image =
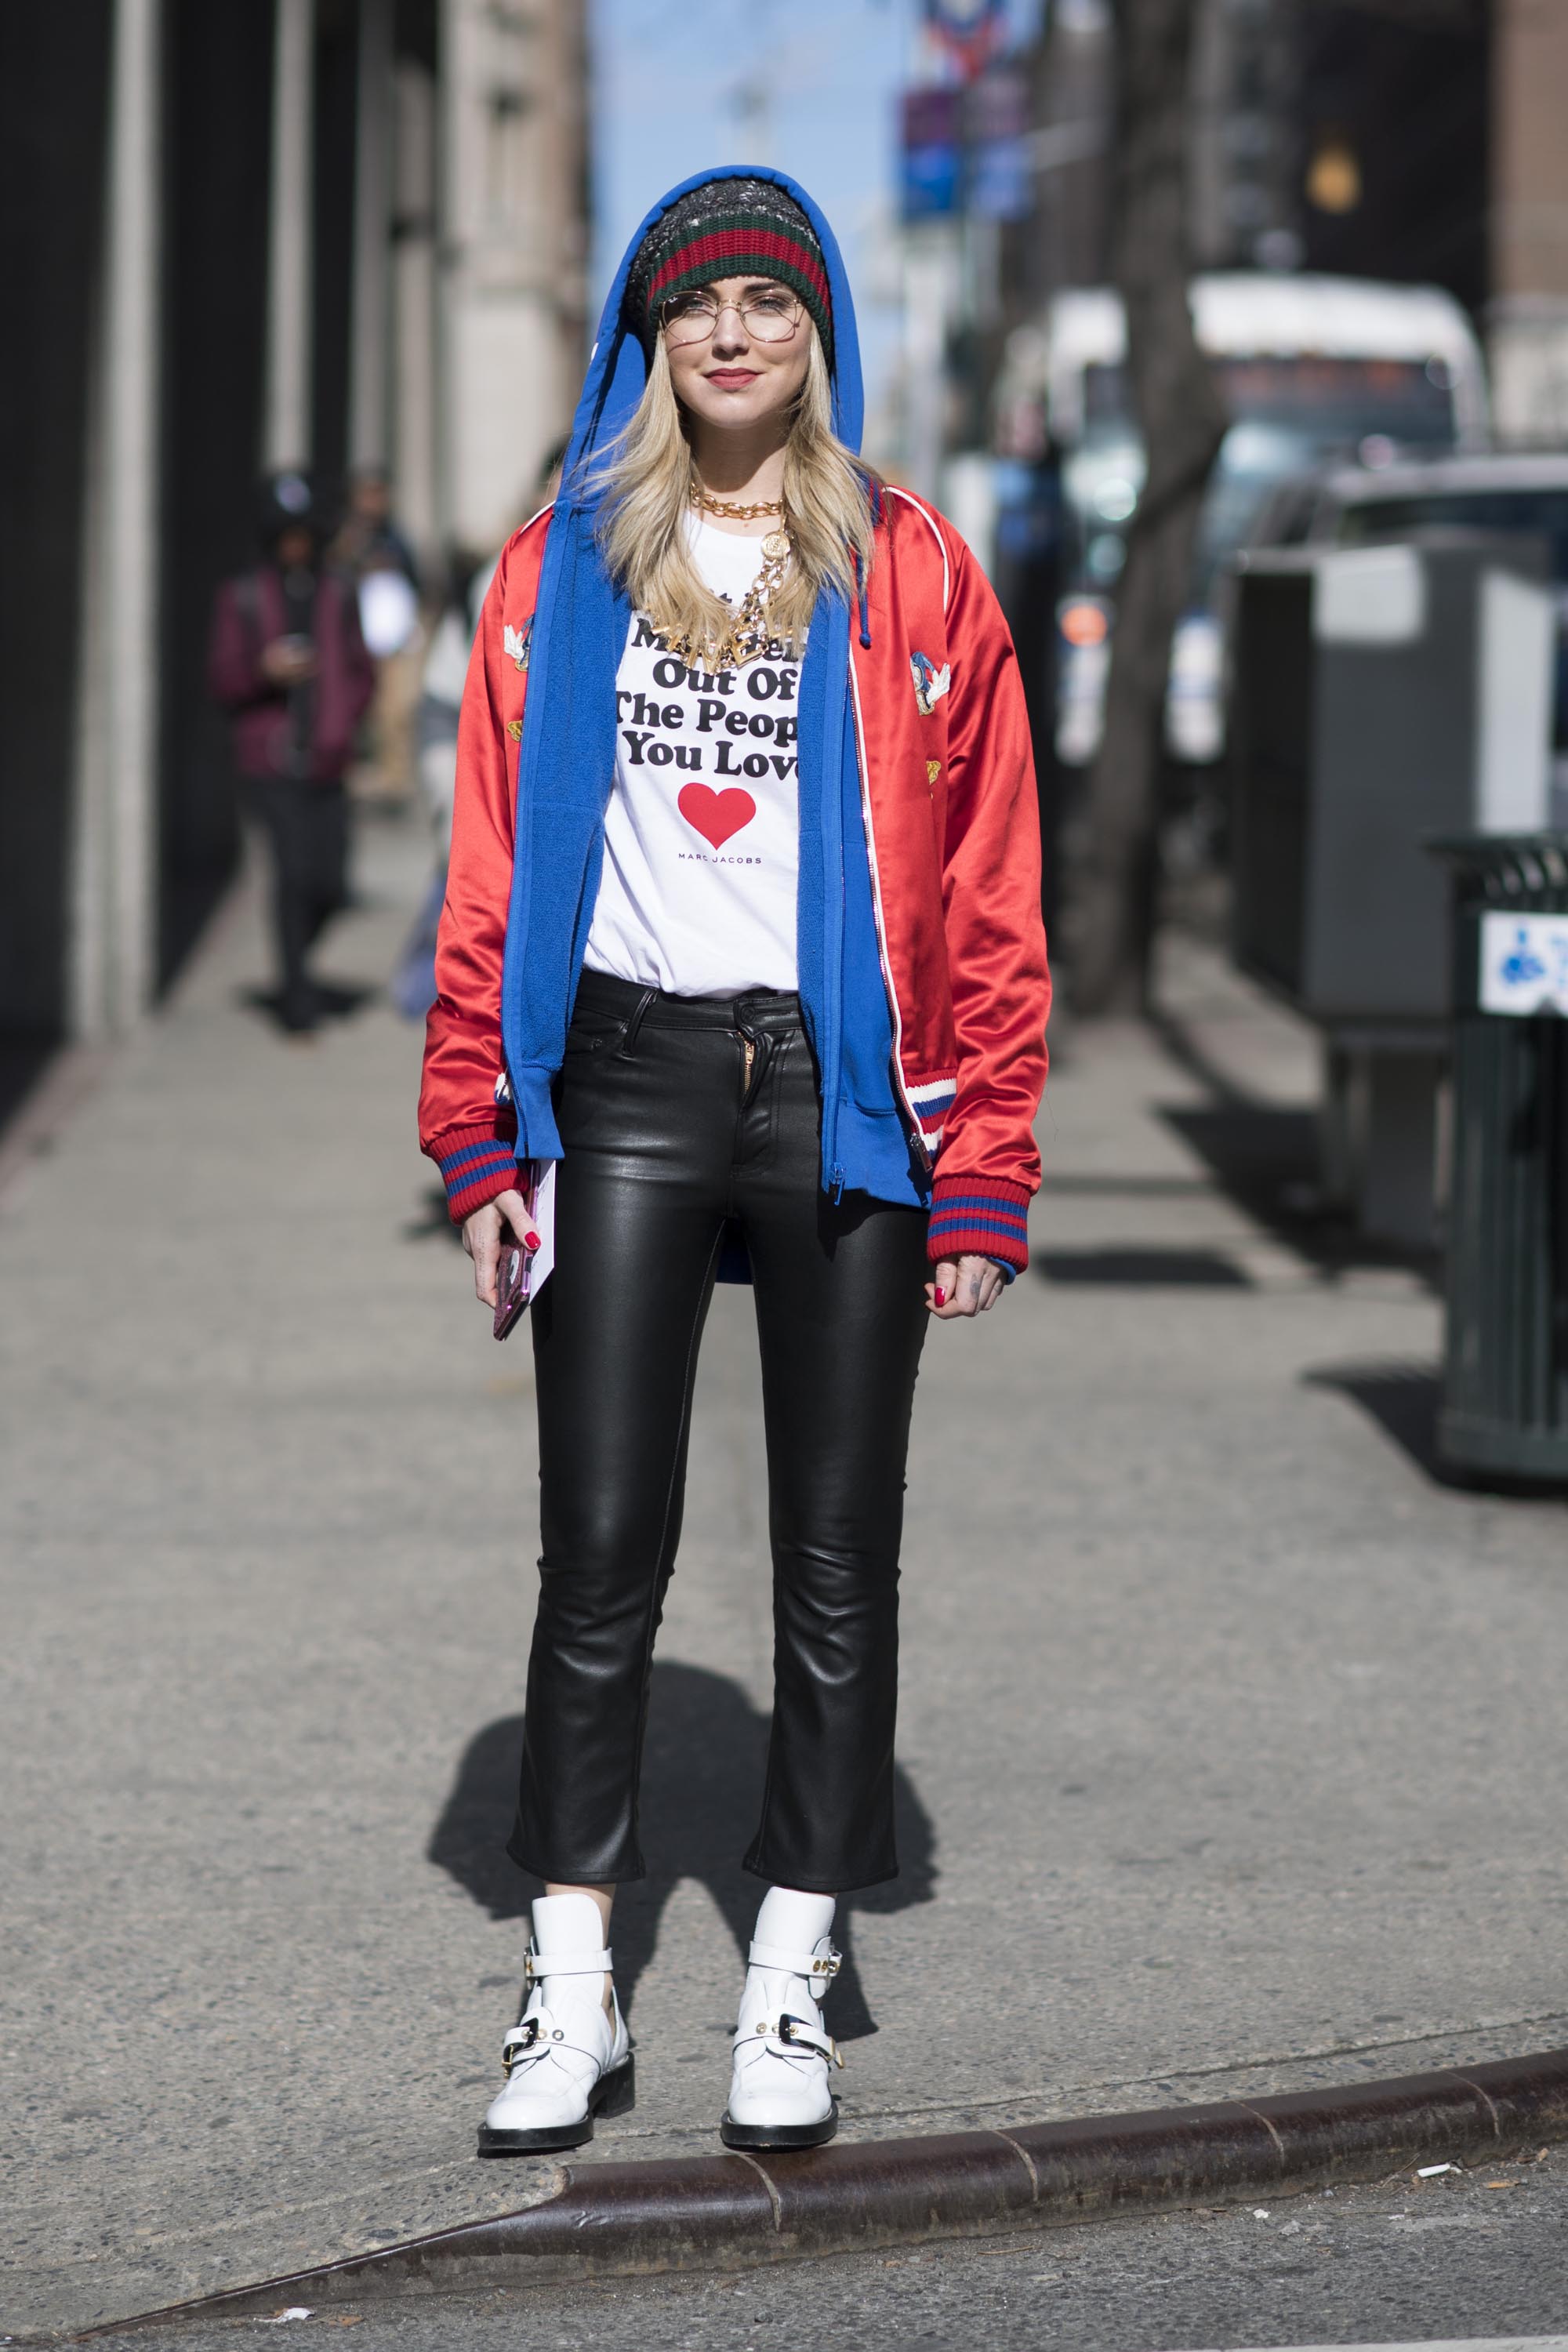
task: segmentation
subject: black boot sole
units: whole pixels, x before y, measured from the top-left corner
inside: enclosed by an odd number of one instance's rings
[[[773,2126],[733,2124],[727,2112],[720,2123],[720,2136],[723,2146],[748,2150],[795,2149],[822,2146],[835,2137],[838,2124],[838,2103],[835,2098],[830,2115],[817,2124]]]
[[[635,2057],[629,2054],[620,2066],[602,2075],[590,2095],[587,2115],[577,2123],[528,2130],[497,2129],[482,2125],[479,2132],[477,2152],[480,2158],[561,2151],[582,2146],[593,2139],[595,2115],[609,2119],[630,2112],[635,2106]]]

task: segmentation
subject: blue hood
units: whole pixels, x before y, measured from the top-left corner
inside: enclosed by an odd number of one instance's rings
[[[647,385],[647,359],[636,321],[626,316],[626,289],[632,263],[647,232],[679,197],[717,177],[774,181],[803,208],[820,243],[834,310],[833,425],[841,441],[858,453],[863,421],[862,381],[853,303],[837,243],[816,205],[788,175],[747,165],[701,171],[672,189],[647,215],[626,249],[605,305],[563,464],[563,484],[548,530],[531,640],[529,687],[519,760],[516,845],[502,986],[502,1037],[518,1124],[518,1158],[557,1159],[563,1151],[551,1101],[598,891],[605,811],[613,783],[616,751],[615,682],[632,613],[625,592],[608,577],[597,542],[594,461],[628,422]],[[895,1096],[891,1019],[876,932],[848,677],[851,614],[842,596],[824,592],[813,618],[801,677],[798,738],[801,865],[797,913],[799,993],[822,1084],[822,1182],[836,1194],[848,1188],[914,1206],[930,1197]]]

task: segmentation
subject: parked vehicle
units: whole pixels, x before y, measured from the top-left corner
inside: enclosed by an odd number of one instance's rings
[[[1437,454],[1481,446],[1488,427],[1485,378],[1479,349],[1461,307],[1442,290],[1308,275],[1242,271],[1199,276],[1190,289],[1197,340],[1213,363],[1232,418],[1205,499],[1188,609],[1173,635],[1165,732],[1172,759],[1200,767],[1217,761],[1224,749],[1224,633],[1215,588],[1227,560],[1254,535],[1262,510],[1279,486],[1336,454],[1377,465],[1409,448]],[[1115,290],[1093,288],[1058,294],[1040,320],[1011,336],[998,387],[999,443],[1010,454],[1029,456],[1052,442],[1060,457],[1063,500],[1063,593],[1058,608],[1058,757],[1072,765],[1091,760],[1100,740],[1116,591],[1144,473],[1144,454],[1128,399],[1124,309]]]

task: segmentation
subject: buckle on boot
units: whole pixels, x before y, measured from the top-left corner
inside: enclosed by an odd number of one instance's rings
[[[539,2023],[537,2018],[529,2018],[510,2030],[503,2040],[502,2058],[503,2073],[508,2079],[520,2060],[534,2049],[540,2039]]]
[[[835,2039],[785,2012],[781,2015],[774,2029],[778,2041],[788,2048],[810,2050],[823,2056],[841,2071],[845,2065],[845,2060]]]

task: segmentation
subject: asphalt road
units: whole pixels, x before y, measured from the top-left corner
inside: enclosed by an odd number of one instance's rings
[[[528,1887],[504,1860],[537,1546],[527,1338],[495,1348],[413,1141],[418,1034],[374,1002],[307,1048],[280,1042],[243,1001],[265,963],[243,909],[69,1127],[0,1204],[0,1858],[6,1891],[0,1988],[0,2327],[85,2326],[471,2219],[550,2193],[552,2166],[477,2166],[472,2139],[515,2005]],[[1417,1270],[1337,1260],[1293,1206],[1314,1079],[1310,1039],[1179,941],[1163,975],[1170,1037],[1113,1024],[1070,1043],[1047,1099],[1036,1267],[980,1325],[932,1332],[919,1387],[905,1556],[900,1776],[904,1875],[844,1908],[850,1969],[832,1997],[847,2133],[889,2135],[1229,2096],[1505,2055],[1566,2042],[1568,1517],[1562,1505],[1456,1494],[1432,1478],[1426,1452],[1439,1309]],[[686,1535],[656,1665],[645,1799],[653,1874],[622,1896],[613,1936],[638,2048],[639,2106],[594,2143],[602,2157],[710,2147],[755,1887],[736,1867],[752,1824],[771,1671],[765,1488],[748,1298],[718,1298],[702,1352]],[[365,842],[366,903],[333,938],[341,978],[384,974],[425,877],[418,839],[380,827]]]
[[[1555,2338],[1555,2352],[1568,2342],[1568,2150],[1544,2161],[1279,2200],[1267,2209],[1220,2210],[747,2273],[356,2308],[281,2326],[237,2324],[169,2333],[170,2352],[231,2352],[238,2343],[352,2344],[363,2352],[1186,2352],[1186,2348],[1390,2345],[1459,2339]],[[147,2346],[145,2335],[110,2338],[124,2352]]]

